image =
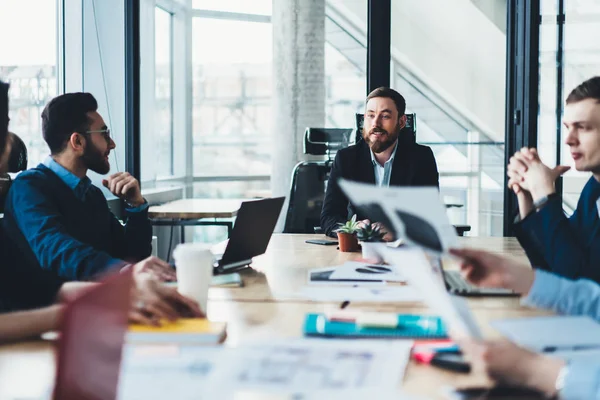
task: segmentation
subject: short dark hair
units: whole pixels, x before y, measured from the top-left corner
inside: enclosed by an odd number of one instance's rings
[[[4,154],[8,137],[9,111],[9,100],[8,96],[9,84],[0,81],[0,155]]]
[[[585,81],[572,90],[568,96],[566,100],[567,104],[578,102],[587,99],[594,99],[598,102],[600,102],[600,76],[596,76]]]
[[[73,132],[78,132],[82,133],[88,130],[90,123],[87,113],[97,111],[98,107],[98,103],[91,93],[87,93],[80,92],[76,93],[67,93],[54,98],[47,104],[42,113],[42,127],[43,137],[50,149],[51,154],[57,154],[61,152],[65,149],[67,143]]]
[[[399,116],[404,115],[406,110],[406,102],[403,96],[398,92],[393,89],[386,87],[379,87],[375,89],[367,96],[366,103],[371,99],[380,97],[389,98],[393,100],[396,106]]]

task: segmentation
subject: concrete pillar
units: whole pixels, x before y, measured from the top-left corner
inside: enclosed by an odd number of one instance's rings
[[[293,168],[299,161],[304,159],[302,147],[303,134],[306,127],[324,127],[325,120],[325,0],[273,0],[272,15],[273,41],[273,139],[271,188],[273,196],[289,196]],[[287,204],[287,200],[276,228],[277,233],[283,230]]]

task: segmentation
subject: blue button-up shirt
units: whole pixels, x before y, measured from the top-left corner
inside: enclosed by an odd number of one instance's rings
[[[79,200],[84,201],[86,195],[92,184],[91,180],[86,176],[82,178],[78,177],[54,160],[50,155],[44,160],[43,164],[53,172],[70,188],[74,191],[75,195]],[[126,212],[140,212],[146,210],[149,206],[147,202],[135,208],[126,207]]]
[[[521,301],[525,305],[551,310],[560,314],[589,316],[600,323],[600,285],[587,279],[572,280],[537,269],[535,273],[535,279],[529,294]],[[564,386],[560,396],[561,399],[600,399],[600,360],[576,360],[569,364],[569,371],[565,379]]]
[[[370,150],[371,158],[373,165],[375,178],[375,182],[377,186],[382,186],[389,187],[390,179],[392,171],[393,162],[395,157],[398,145],[398,142],[395,143],[394,149],[389,160],[382,166],[379,163],[376,159],[374,154],[372,150]]]

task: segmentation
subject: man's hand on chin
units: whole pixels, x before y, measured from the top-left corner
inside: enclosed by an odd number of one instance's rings
[[[120,172],[110,176],[102,181],[102,184],[116,196],[123,200],[132,207],[137,207],[142,205],[146,202],[141,194],[140,184],[137,179],[126,172]]]

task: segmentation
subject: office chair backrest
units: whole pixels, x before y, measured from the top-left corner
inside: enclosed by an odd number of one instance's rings
[[[19,136],[13,133],[9,139],[12,141],[12,146],[8,161],[8,172],[14,173],[23,171],[27,169],[28,158],[26,146]],[[0,213],[4,212],[4,207],[7,196],[12,183],[12,179],[8,173],[0,174]]]
[[[326,185],[333,160],[337,151],[346,147],[352,143],[354,132],[353,128],[306,128],[304,136],[304,154],[328,156],[326,161],[307,161],[298,163],[295,167],[293,172],[288,207],[284,229],[284,233],[314,233],[316,228],[320,228],[320,215],[323,203]]]
[[[12,141],[12,147],[8,162],[8,172],[14,173],[23,171],[27,169],[28,159],[28,153],[25,144],[21,138],[17,134],[11,133]]]
[[[317,155],[326,155],[331,160],[333,159],[337,151],[346,147],[351,143],[354,131],[350,128],[306,128],[304,136],[304,144],[303,148],[304,154]]]
[[[417,128],[416,123],[416,114],[406,114],[407,119],[405,127],[400,131],[399,139],[403,141],[405,140],[414,143],[416,140],[416,132]],[[364,124],[364,114],[358,113],[356,115],[356,121],[355,142],[358,143],[362,138],[362,132]]]
[[[331,163],[327,161],[315,162],[301,162],[296,165],[293,172],[288,209],[284,229],[284,233],[315,233],[315,228],[320,227],[320,217],[326,185],[331,168]]]

